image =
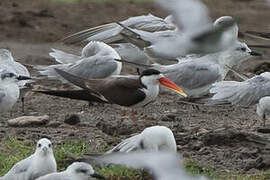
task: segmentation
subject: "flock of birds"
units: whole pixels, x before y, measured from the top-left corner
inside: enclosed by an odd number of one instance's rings
[[[33,66],[45,78],[53,79],[76,86],[76,88],[64,90],[32,90],[33,92],[93,102],[114,104],[132,108],[143,107],[154,101],[159,93],[159,84],[179,94],[183,97],[196,98],[209,97],[202,102],[212,104],[228,104],[246,106],[257,104],[257,113],[263,120],[270,111],[270,72],[265,72],[249,79],[239,73],[235,69],[248,59],[254,56],[262,55],[250,49],[248,45],[238,40],[238,27],[236,21],[230,16],[219,17],[213,24],[210,18],[208,8],[198,0],[156,0],[155,2],[172,14],[163,19],[150,14],[130,18],[120,22],[115,22],[88,29],[69,36],[62,40],[67,43],[90,42],[83,48],[80,56],[71,54],[55,49],[49,54],[56,60],[58,64],[46,66],[41,65]],[[194,177],[186,173],[181,166],[177,153],[175,140],[172,132],[169,128],[162,126],[154,126],[145,129],[142,133],[124,140],[103,156],[97,158],[100,164],[120,164],[139,169],[144,168],[149,169],[156,179],[161,180],[190,179],[207,179],[203,177]],[[12,168],[1,180],[31,180],[35,179],[42,180],[84,180],[94,178],[104,179],[104,177],[95,173],[91,165],[84,162],[75,162],[62,172],[56,172],[57,170],[51,143],[48,139],[42,139],[38,141],[35,153],[29,157],[15,164]],[[9,111],[19,98],[24,102],[24,98],[28,93],[36,77],[31,77],[26,67],[13,59],[11,52],[5,49],[0,49],[0,112]],[[127,63],[132,65],[137,69],[138,75],[120,75],[122,68],[122,63]],[[241,78],[242,82],[224,80],[230,70]],[[135,118],[133,110],[131,117]]]

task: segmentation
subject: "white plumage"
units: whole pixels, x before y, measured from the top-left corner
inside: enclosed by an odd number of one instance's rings
[[[128,152],[141,150],[146,151],[167,151],[176,152],[177,148],[176,146],[176,142],[172,131],[168,128],[164,126],[153,126],[145,129],[139,134],[131,137],[122,141],[122,142],[106,153],[119,152]]]
[[[41,176],[43,176],[50,173],[56,172],[57,168],[56,162],[53,154],[52,145],[51,141],[45,138],[43,138],[38,141],[35,153],[23,160],[22,160],[14,165],[8,173],[4,176],[0,178],[2,180],[34,180]]]
[[[105,179],[104,177],[95,173],[94,170],[91,165],[83,162],[75,162],[68,166],[68,167],[65,171],[52,173],[41,177],[36,180],[84,180],[99,179]]]

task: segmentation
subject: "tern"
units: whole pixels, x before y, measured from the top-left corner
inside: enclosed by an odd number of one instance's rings
[[[22,160],[14,165],[11,169],[5,176],[1,177],[0,178],[2,180],[34,180],[40,177],[57,171],[57,167],[53,152],[52,145],[51,141],[46,138],[43,138],[38,141],[36,149],[34,154],[23,160]]]
[[[103,103],[116,104],[121,106],[133,108],[142,107],[154,101],[157,97],[159,93],[159,86],[160,84],[180,94],[185,97],[187,96],[177,85],[168,79],[162,74],[158,70],[150,69],[144,70],[138,79],[134,79],[126,77],[111,78],[101,79],[91,79],[87,80],[73,75],[64,71],[57,69],[55,69],[59,75],[71,83],[83,89],[80,90],[54,91],[34,91],[36,92],[63,97],[67,97],[73,99],[83,100],[91,102],[94,101]]]
[[[30,74],[28,70],[25,66],[18,62],[14,60],[14,59],[11,52],[9,50],[5,49],[0,49],[0,63],[1,69],[4,69],[17,75],[26,76],[30,77]],[[29,90],[30,89],[26,87],[30,81],[28,80],[22,80],[17,82],[20,89],[20,96],[22,104],[22,112],[24,112],[24,100],[27,95],[28,95]]]
[[[160,151],[161,152],[142,152],[120,153],[115,153],[107,154],[98,158],[95,162],[99,165],[111,165],[113,164],[118,165],[122,165],[126,166],[130,168],[139,169],[146,169],[149,173],[153,174],[155,180],[207,180],[207,178],[203,176],[198,176],[189,174],[183,167],[183,163],[180,156],[176,153]]]
[[[231,31],[231,27],[235,26],[236,24],[233,18],[229,18],[223,19],[223,23],[217,25],[213,25],[210,19],[208,9],[204,4],[197,0],[156,0],[158,4],[171,13],[176,22],[178,28],[172,31],[148,32],[130,28],[121,23],[119,23],[124,29],[121,33],[127,41],[132,43],[142,48],[147,55],[154,58],[175,59],[185,55],[194,53],[199,54],[204,54],[217,52],[229,48],[234,41],[234,39],[224,38],[224,33],[226,34],[227,30]]]
[[[141,65],[141,67],[148,68],[152,68],[158,70],[182,88],[185,93],[190,97],[200,97],[209,94],[209,90],[214,82],[223,81],[230,69],[227,67],[238,67],[245,61],[253,56],[258,56],[262,55],[258,53],[249,49],[247,45],[238,41],[231,47],[226,50],[215,53],[208,54],[204,56],[198,57],[193,58],[193,57],[182,59],[176,64],[170,65],[161,65],[157,64],[147,65]],[[121,61],[126,62],[125,59]]]
[[[83,41],[102,41],[106,43],[112,43],[123,40],[123,36],[119,33],[121,32],[123,28],[116,23],[110,23],[108,24],[103,25],[96,27],[90,28],[71,35],[63,39],[64,42],[71,43],[75,43]],[[173,30],[177,27],[172,23],[172,18],[170,15],[168,16],[164,19],[154,16],[151,14],[147,14],[149,15],[145,15],[128,18],[127,20],[121,21],[122,24],[128,27],[149,32],[152,32],[168,30]]]
[[[121,143],[117,145],[112,149],[105,153],[122,152],[127,152],[143,150],[144,151],[165,151],[176,152],[177,150],[176,142],[172,131],[168,128],[164,126],[153,126],[145,129],[139,134],[131,137],[122,141]]]
[[[263,126],[265,126],[265,122],[266,118],[270,115],[270,96],[267,96],[263,97],[260,99],[258,104],[257,105],[256,112],[259,117],[263,120]]]
[[[102,42],[91,41],[85,46],[82,51],[81,56],[77,56],[66,53],[58,50],[54,50],[54,52],[49,54],[54,57],[59,64],[47,66],[36,66],[35,68],[39,71],[41,75],[48,76],[48,78],[61,80],[62,82],[66,83],[66,80],[64,79],[56,73],[55,68],[61,69],[69,72],[80,77],[87,79],[100,78],[104,78],[112,76],[110,75],[115,75],[120,74],[122,67],[122,63],[113,60],[120,57],[116,51],[112,47]]]
[[[20,76],[8,71],[4,70],[0,70],[0,112],[11,111],[12,109],[12,108],[19,98],[20,94],[19,81],[27,80],[31,79],[31,77],[25,76]]]
[[[211,89],[210,88],[210,93],[214,94],[212,98],[210,99],[211,103],[218,104],[230,103],[234,105],[248,106],[257,104],[261,98],[265,97],[266,96],[270,96],[270,72],[264,72],[242,82],[232,81],[223,81],[215,83]]]
[[[38,178],[35,180],[84,180],[101,179],[106,179],[103,176],[96,173],[95,172],[93,168],[90,164],[82,162],[73,162],[65,171],[59,172],[55,172]]]

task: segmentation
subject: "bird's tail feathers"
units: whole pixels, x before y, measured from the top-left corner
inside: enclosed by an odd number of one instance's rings
[[[108,24],[107,24],[99,26],[84,30],[68,36],[62,39],[61,41],[62,41],[69,44],[74,44],[79,43],[83,41],[93,41],[93,40],[97,41],[102,41],[107,43],[111,43],[110,41],[114,42],[113,41],[115,40],[110,40],[110,37],[113,37],[117,35],[122,30],[118,28],[119,26],[115,23],[110,23]]]
[[[135,45],[141,49],[143,49],[143,48],[151,45],[151,43],[147,41],[142,38],[141,34],[139,34],[139,30],[134,30],[118,22],[117,24],[121,26],[123,29],[120,34],[121,34],[126,41]]]
[[[79,60],[80,58],[80,56],[75,55],[64,52],[60,50],[54,49],[52,47],[52,51],[54,52],[50,52],[49,55],[54,58],[57,62],[62,64],[73,63]]]
[[[239,93],[237,92],[241,92],[241,89],[245,87],[243,85],[241,82],[231,81],[220,81],[222,82],[215,83],[213,88],[210,89],[210,93],[211,93],[215,95],[211,98],[211,102],[212,101],[217,103],[226,101],[228,102],[235,103],[233,102],[236,96],[239,96]]]
[[[33,92],[45,94],[49,95],[56,96],[60,97],[73,99],[86,101],[90,102],[107,103],[107,102],[103,100],[94,94],[90,93],[86,90],[32,90]]]
[[[121,59],[113,59],[116,61],[129,64],[136,66],[137,66],[145,68],[151,68],[154,66],[152,65],[143,64],[139,63],[131,62],[127,60]]]
[[[106,152],[105,154],[107,154],[115,152],[126,152],[126,153],[136,150],[140,144],[141,134],[137,134],[139,135],[136,135],[124,140],[120,143],[117,145],[112,149]]]

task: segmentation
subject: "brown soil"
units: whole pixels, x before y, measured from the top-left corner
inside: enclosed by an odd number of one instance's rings
[[[119,141],[119,137],[124,138],[141,131],[148,126],[157,125],[166,125],[172,129],[176,137],[179,151],[186,157],[192,157],[207,165],[212,165],[217,168],[228,169],[237,169],[248,170],[253,168],[260,169],[270,168],[269,143],[270,134],[260,133],[256,131],[261,126],[261,122],[255,113],[255,107],[211,106],[195,106],[183,103],[172,93],[162,92],[156,101],[143,109],[138,109],[136,115],[138,119],[134,121],[129,117],[125,118],[121,116],[121,108],[113,105],[104,105],[96,104],[90,107],[84,102],[36,94],[32,94],[26,98],[26,115],[42,115],[46,114],[50,116],[51,124],[41,127],[15,128],[7,126],[6,121],[11,118],[8,113],[2,115],[0,119],[0,138],[16,135],[20,139],[35,141],[41,137],[48,137],[53,139],[54,143],[60,143],[70,139],[79,139],[86,140],[97,151],[114,144]],[[33,64],[51,64],[55,62],[48,56],[51,46],[78,54],[81,47],[64,45],[56,41],[67,35],[86,28],[110,22],[122,20],[132,16],[150,13],[161,16],[167,15],[151,3],[118,3],[114,2],[106,3],[74,3],[70,4],[60,3],[50,3],[45,0],[0,0],[0,47],[11,49],[15,57],[24,63]],[[263,1],[249,0],[213,0],[208,2],[213,18],[223,15],[232,15],[238,20],[241,31],[251,30],[270,31],[270,24],[264,24],[270,17],[270,10]],[[242,70],[253,72],[269,71],[269,51],[263,50],[265,54],[263,61],[251,60],[243,65]],[[80,118],[80,123],[72,126],[64,123],[65,116],[76,113]],[[62,88],[62,85],[57,82],[46,81],[37,83],[37,85]],[[20,109],[20,103],[16,103],[12,117],[22,116]],[[249,44],[261,43],[249,38],[244,38]],[[131,72],[130,68],[125,68],[125,72]],[[37,73],[32,71],[33,75]]]

